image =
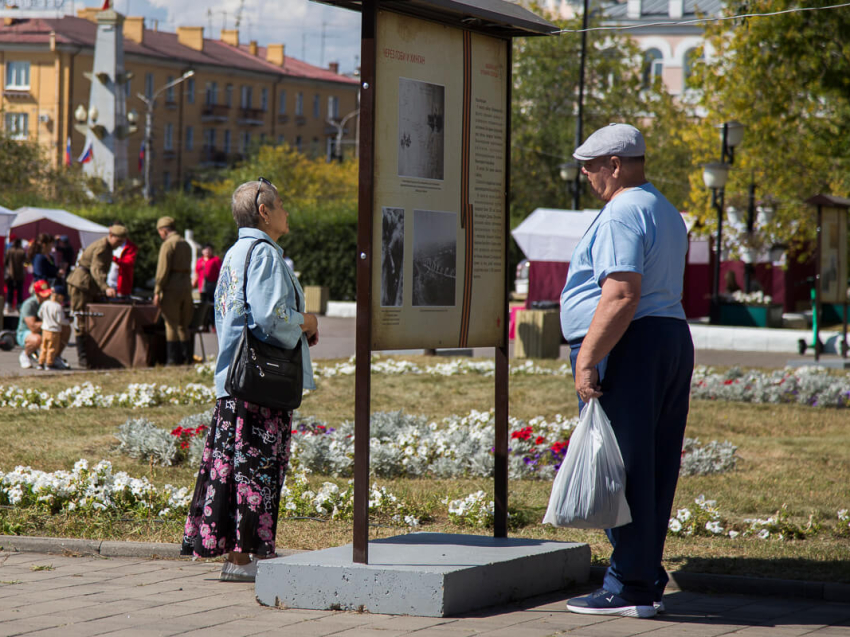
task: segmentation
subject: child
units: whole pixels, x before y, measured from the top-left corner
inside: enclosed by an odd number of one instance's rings
[[[62,326],[69,324],[62,306],[64,302],[66,291],[63,285],[59,284],[54,286],[50,298],[42,303],[37,313],[42,322],[41,328],[42,336],[42,342],[38,362],[38,369],[65,369],[54,365],[60,346]]]

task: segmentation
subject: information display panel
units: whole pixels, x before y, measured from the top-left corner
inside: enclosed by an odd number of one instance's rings
[[[379,10],[377,17],[375,96],[375,147],[371,346],[372,350],[503,346],[506,299],[506,179],[508,40],[487,36],[419,18]]]
[[[846,300],[847,264],[847,209],[823,207],[822,211],[821,228],[820,271],[821,303],[843,304]]]

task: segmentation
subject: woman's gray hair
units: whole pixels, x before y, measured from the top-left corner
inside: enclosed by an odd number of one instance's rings
[[[241,184],[232,194],[232,214],[238,228],[259,228],[260,219],[258,207],[262,204],[269,208],[272,208],[278,195],[277,190],[274,186],[270,187],[266,184],[259,181],[252,181]],[[257,196],[258,189],[262,186],[258,201]]]

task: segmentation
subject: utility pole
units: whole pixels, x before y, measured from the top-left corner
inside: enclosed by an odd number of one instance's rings
[[[320,64],[319,66],[324,69],[325,40],[326,38],[326,30],[327,22],[323,20],[322,24],[321,43]]]
[[[578,148],[582,144],[583,130],[583,103],[586,59],[587,53],[587,37],[589,0],[584,0],[583,5],[583,11],[581,41],[580,68],[579,73],[578,102],[578,107],[576,123],[575,148]],[[573,210],[579,210],[581,189],[581,170],[579,169],[576,176],[573,191]]]
[[[180,78],[168,83],[155,92],[149,100],[145,95],[140,93],[136,95],[146,106],[144,148],[145,146],[144,165],[144,179],[143,194],[144,198],[149,205],[153,200],[151,172],[151,160],[153,149],[152,143],[153,131],[153,110],[156,98],[165,91],[181,83],[194,75],[194,70],[188,70]]]

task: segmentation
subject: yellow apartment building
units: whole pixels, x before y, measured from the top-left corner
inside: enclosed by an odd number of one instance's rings
[[[134,76],[125,86],[128,112],[135,110],[139,116],[139,131],[129,137],[129,179],[142,178],[140,155],[146,106],[137,94],[149,96],[190,69],[195,75],[157,97],[153,113],[153,186],[168,189],[188,182],[197,167],[227,166],[261,143],[286,143],[311,156],[327,156],[339,130],[328,119],[338,122],[358,108],[358,80],[339,74],[336,62],[323,69],[287,56],[283,43],[259,47],[256,42],[242,43],[236,30],[223,30],[219,40],[204,38],[203,27],[178,27],[176,34],[145,28],[143,17],[125,17],[123,24],[125,70]],[[71,156],[75,162],[84,148],[85,136],[74,129],[74,112],[79,105],[88,106],[90,82],[84,74],[92,71],[97,9],[90,8],[62,18],[5,19],[0,31],[0,78],[3,126],[13,137],[40,142],[55,165],[64,162],[67,139],[71,139]],[[354,141],[357,118],[353,116],[345,126],[343,140]]]

